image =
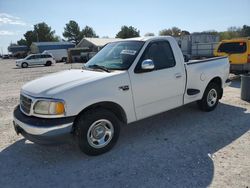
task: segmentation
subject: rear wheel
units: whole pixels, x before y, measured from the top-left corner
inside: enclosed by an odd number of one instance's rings
[[[47,61],[45,65],[46,66],[51,66],[52,64],[52,62],[51,61]]]
[[[65,57],[63,57],[62,60],[62,62],[66,62],[67,58]]]
[[[89,155],[99,155],[104,153],[108,151],[113,148],[118,139],[120,130],[120,122],[116,116],[111,112],[105,109],[96,109],[93,111],[89,111],[80,115],[76,122],[76,133],[80,149],[86,154]]]
[[[28,67],[28,63],[25,62],[21,64],[22,69],[23,68],[27,68]]]
[[[207,112],[211,111],[215,109],[218,103],[219,99],[220,92],[220,88],[219,88],[218,84],[211,82],[207,87],[203,95],[203,98],[199,101],[197,102],[199,107],[202,111],[207,111]]]

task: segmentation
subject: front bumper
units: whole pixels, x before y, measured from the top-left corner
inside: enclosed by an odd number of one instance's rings
[[[14,111],[14,120],[13,122],[15,130],[17,134],[21,133],[24,137],[33,142],[38,143],[42,143],[47,144],[45,143],[63,142],[67,140],[67,139],[71,137],[71,133],[73,129],[73,124],[75,117],[75,116],[70,117],[56,118],[40,118],[32,116],[28,116],[22,113],[19,106],[17,106]]]

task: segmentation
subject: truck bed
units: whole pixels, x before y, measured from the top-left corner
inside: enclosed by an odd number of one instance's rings
[[[201,63],[205,63],[211,61],[213,61],[221,59],[227,58],[227,56],[222,56],[224,57],[216,57],[210,58],[199,60],[191,60],[187,62],[187,65],[196,64]]]
[[[227,80],[229,73],[227,70],[229,70],[229,62],[227,57],[216,57],[214,58],[210,58],[202,60],[194,60],[187,62],[186,66],[186,72],[187,77],[186,90],[190,89],[199,90],[199,93],[195,95],[189,95],[185,92],[184,99],[184,104],[186,104],[201,99],[206,87],[211,80],[212,79],[217,77],[218,78],[222,81],[222,87],[226,86],[224,84],[222,80]],[[224,76],[222,79],[222,75]]]

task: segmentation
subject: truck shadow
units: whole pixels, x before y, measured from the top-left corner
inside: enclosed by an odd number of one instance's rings
[[[74,143],[50,147],[27,143],[22,139],[16,142],[3,150],[0,154],[0,182],[1,186],[17,187],[20,185],[28,185],[28,187],[46,187],[50,186],[71,187],[149,187],[206,187],[210,185],[214,175],[214,168],[213,159],[209,156],[226,146],[250,130],[249,117],[245,109],[220,103],[215,111],[209,113],[201,112],[192,104],[134,123],[124,127],[121,132],[120,139],[114,149],[103,155],[95,157],[90,157],[82,154]]]

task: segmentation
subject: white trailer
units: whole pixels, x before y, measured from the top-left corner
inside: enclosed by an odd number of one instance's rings
[[[68,54],[67,50],[65,49],[59,49],[55,50],[46,50],[42,53],[45,54],[50,54],[54,57],[57,62],[61,62],[59,61],[65,62],[67,60]]]
[[[191,54],[193,58],[209,57],[213,57],[214,56],[213,53],[214,50],[218,44],[217,42],[214,42],[210,43],[197,43],[192,45]]]
[[[219,36],[211,34],[190,34],[192,35],[188,35],[177,37],[175,37],[176,40],[183,54],[186,55],[192,59],[197,59],[207,57],[213,57],[213,51],[218,43],[219,41]]]

